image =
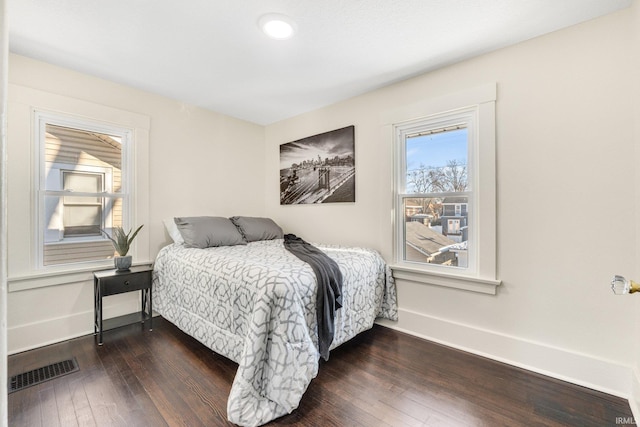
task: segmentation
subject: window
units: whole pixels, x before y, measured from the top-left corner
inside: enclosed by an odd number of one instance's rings
[[[469,233],[460,233],[463,228],[469,228],[468,220],[473,220],[473,208],[474,166],[468,160],[473,158],[473,137],[475,133],[475,123],[473,111],[465,111],[459,113],[427,118],[397,126],[397,141],[398,155],[401,159],[398,184],[397,202],[399,215],[397,221],[399,240],[398,257],[400,262],[413,264],[417,266],[436,265],[446,269],[468,270],[475,268],[474,264],[469,265],[469,260],[474,260],[474,240],[469,241]],[[416,215],[423,219],[416,221]],[[470,226],[472,232],[476,226]]]
[[[394,260],[392,267],[395,278],[418,282],[494,294],[500,281],[496,280],[495,153],[495,83],[425,102],[390,113],[389,132],[392,137],[395,155],[394,170]],[[460,109],[455,105],[468,105]]]
[[[92,271],[113,267],[113,247],[104,235],[97,235],[97,225],[106,230],[121,223],[127,231],[134,226],[146,224],[130,249],[135,264],[146,264],[152,261],[148,230],[149,218],[149,141],[151,120],[148,115],[15,84],[8,99],[12,125],[7,131],[7,149],[12,161],[8,163],[12,179],[8,182],[7,203],[8,239],[11,250],[8,256],[8,292],[90,281]],[[85,142],[90,137],[93,142]]]
[[[66,117],[40,113],[36,113],[39,160],[38,166],[37,217],[38,230],[37,261],[40,267],[104,260],[112,257],[115,252],[112,245],[102,232],[109,232],[113,226],[124,226],[130,214],[129,191],[131,186],[126,167],[128,163],[132,134],[130,130]]]
[[[86,198],[71,196],[63,196],[63,220],[64,238],[86,236],[99,236],[104,225],[103,210],[103,200],[99,197]],[[105,173],[97,173],[79,172],[72,170],[62,170],[63,186],[63,191],[70,192],[104,193],[104,187]]]

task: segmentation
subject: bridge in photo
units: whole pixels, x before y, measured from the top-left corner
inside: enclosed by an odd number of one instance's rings
[[[281,192],[281,204],[308,204],[321,203],[330,196],[343,185],[355,176],[355,166],[317,166],[306,168],[291,168],[281,170],[280,182]]]

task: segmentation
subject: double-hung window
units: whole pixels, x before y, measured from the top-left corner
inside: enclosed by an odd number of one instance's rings
[[[402,279],[493,294],[499,282],[496,278],[495,181],[495,85],[471,92],[467,98],[478,101],[459,108],[444,108],[438,113],[438,103],[429,104],[428,113],[413,119],[392,123],[392,130],[395,155],[394,177],[394,277]],[[457,96],[442,105],[448,106],[466,97]]]
[[[91,271],[113,267],[114,247],[103,232],[110,233],[113,227],[121,226],[126,230],[149,223],[149,133],[151,121],[149,116],[55,93],[17,85],[10,85],[8,107],[11,125],[7,133],[7,150],[12,160],[8,164],[8,173],[12,178],[8,184],[7,202],[8,239],[11,250],[7,255],[9,292],[82,282],[92,280]],[[135,264],[150,263],[149,235],[144,228],[133,243],[130,252]]]
[[[419,267],[438,267],[441,271],[475,271],[476,261],[474,203],[475,166],[473,162],[473,140],[475,129],[473,110],[466,110],[459,113],[427,118],[397,126],[397,143],[400,165],[396,211],[397,211],[398,242],[397,253],[399,261]]]
[[[43,113],[35,113],[38,155],[37,194],[37,265],[42,267],[104,260],[113,256],[114,248],[104,233],[111,233],[111,228],[127,224],[131,211],[131,181],[128,167],[131,155],[132,134],[130,130],[79,119]]]
[[[100,196],[92,197],[64,196],[62,201],[63,207],[62,215],[63,221],[63,237],[68,239],[73,237],[88,236],[99,236],[104,223],[104,201]],[[79,192],[100,194],[105,192],[106,172],[85,172],[72,169],[68,170],[61,170],[63,186],[62,190],[68,192]]]

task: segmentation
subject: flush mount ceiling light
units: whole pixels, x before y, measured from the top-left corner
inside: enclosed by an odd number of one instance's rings
[[[278,40],[283,40],[291,38],[294,35],[296,28],[295,22],[290,18],[284,15],[278,14],[267,14],[260,17],[258,24],[262,31],[270,38]]]

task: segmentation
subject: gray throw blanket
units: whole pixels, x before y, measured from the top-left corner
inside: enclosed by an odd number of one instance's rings
[[[284,239],[284,245],[287,250],[303,261],[308,263],[316,275],[318,287],[317,294],[318,349],[322,358],[327,361],[329,357],[329,349],[334,337],[334,325],[335,311],[342,306],[342,289],[343,279],[342,274],[336,262],[319,249],[293,234],[285,234]]]

